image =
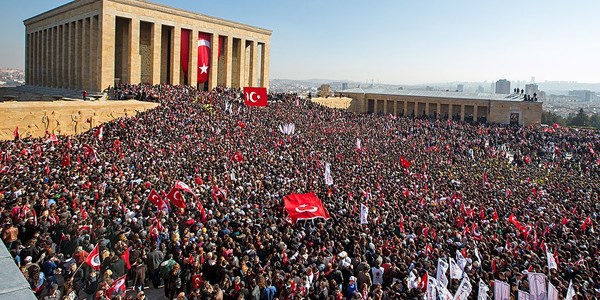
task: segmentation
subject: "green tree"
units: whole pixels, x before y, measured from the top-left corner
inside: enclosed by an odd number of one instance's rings
[[[558,125],[565,126],[566,124],[566,119],[561,116],[555,113],[546,111],[543,111],[542,114],[541,124],[553,125],[555,123],[560,124]]]
[[[589,119],[589,126],[593,127],[597,129],[600,129],[600,114],[596,113],[594,114],[592,114]]]
[[[579,112],[572,118],[569,118],[569,120],[568,125],[573,126],[588,126],[589,120],[588,116],[586,114],[583,109],[584,108],[580,108]]]

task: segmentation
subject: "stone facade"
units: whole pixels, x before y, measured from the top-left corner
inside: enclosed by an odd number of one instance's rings
[[[188,68],[189,76],[184,76],[180,63],[180,39],[182,30],[189,30],[194,38],[202,31],[211,35],[211,45],[218,45],[219,37],[223,38],[222,56],[218,56],[218,47],[211,47],[210,75],[207,85],[209,89],[219,85],[231,87],[258,86],[268,87],[269,78],[270,46],[271,31],[234,22],[207,16],[141,0],[76,0],[26,20],[25,75],[26,84],[30,85],[93,91],[100,91],[118,82],[133,83],[144,82],[154,84],[164,83],[196,85],[197,67]],[[189,51],[190,67],[198,61],[198,51]],[[197,43],[192,39],[191,47]],[[189,78],[188,82],[184,82],[184,77]]]
[[[347,110],[363,113],[377,113],[419,117],[425,115],[439,119],[451,119],[465,121],[481,121],[504,124],[535,125],[541,124],[542,102],[521,101],[519,96],[509,100],[497,98],[475,97],[469,98],[463,94],[456,93],[461,97],[452,97],[450,93],[439,94],[434,92],[429,95],[425,91],[417,95],[403,95],[381,92],[371,92],[365,89],[359,92],[355,90],[337,92],[337,96],[342,95],[352,99]]]

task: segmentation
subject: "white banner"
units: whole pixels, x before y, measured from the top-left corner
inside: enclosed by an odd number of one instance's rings
[[[470,297],[469,296],[472,291],[472,284],[471,284],[469,279],[465,276],[462,280],[460,285],[459,285],[458,289],[455,294],[454,299],[455,300],[466,300]]]
[[[361,204],[360,219],[360,224],[368,224],[368,207],[363,204]]]
[[[324,177],[326,185],[333,185],[333,179],[331,175],[331,164],[329,163],[325,163],[325,168]]]
[[[467,261],[459,250],[456,250],[456,262],[461,269],[461,270],[465,270],[464,269],[467,263]]]
[[[438,284],[437,280],[431,276],[427,276],[427,281],[426,299],[429,300],[436,300],[437,298],[437,294],[436,287]]]
[[[460,268],[450,256],[449,260],[450,270],[450,278],[453,279],[461,279],[462,277],[462,271]]]
[[[546,247],[546,251],[547,259],[548,269],[557,269],[557,264],[553,255],[549,249],[550,248]]]
[[[517,300],[530,300],[530,294],[521,290],[518,290],[518,295]]]
[[[475,255],[479,264],[481,265],[482,261],[479,253],[477,245],[475,245],[474,250]]]
[[[497,280],[494,280],[494,300],[510,300],[510,286],[508,283]]]
[[[440,282],[440,284],[447,288],[448,282],[448,280],[445,274],[449,267],[448,263],[447,263],[439,257],[438,261],[436,279],[436,280]]]
[[[440,300],[453,300],[453,295],[449,292],[447,288],[441,284],[442,283],[438,281],[437,289],[438,291]]]
[[[558,290],[554,287],[550,281],[548,281],[548,286],[547,299],[550,300],[557,300],[559,299],[559,295]]]
[[[356,140],[356,147],[359,151],[362,147],[361,140],[358,138]]]
[[[531,300],[547,300],[546,277],[544,274],[538,273],[528,273],[528,279],[530,290]]]
[[[414,269],[409,273],[408,282],[408,288],[409,292],[410,290],[418,287],[417,276],[415,275],[415,271]]]
[[[487,300],[488,295],[487,292],[489,291],[489,287],[484,283],[482,279],[479,279],[479,288],[477,300]]]
[[[576,294],[571,280],[568,288],[567,293],[565,300],[572,300],[575,295]]]

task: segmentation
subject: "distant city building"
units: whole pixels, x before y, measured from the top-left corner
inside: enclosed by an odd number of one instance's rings
[[[481,86],[478,86],[477,91],[479,93],[483,93],[484,91],[484,90],[483,86],[479,85]]]
[[[539,92],[538,85],[534,83],[530,83],[532,84],[526,84],[525,87],[525,94],[528,95],[533,96],[534,93],[539,94]]]
[[[502,80],[498,80],[495,85],[495,94],[510,94],[511,92],[510,85],[511,85],[510,81],[509,81],[505,79],[500,79]]]
[[[464,92],[464,85],[462,84],[458,84],[457,87],[457,91],[460,92]]]
[[[588,102],[594,99],[595,93],[591,91],[587,90],[571,90],[573,91],[569,91],[568,94],[570,96],[574,96],[578,101],[587,102]]]
[[[491,94],[495,94],[495,82],[492,82],[491,85],[490,92]]]
[[[348,89],[348,84],[349,83],[345,82],[343,83],[342,84],[342,90],[344,90]]]

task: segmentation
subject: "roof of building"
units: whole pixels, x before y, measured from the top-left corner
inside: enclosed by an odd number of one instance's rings
[[[28,283],[14,261],[14,260],[6,248],[4,243],[0,242],[0,299],[36,300],[36,298]]]
[[[442,98],[468,99],[477,100],[511,101],[523,101],[523,95],[517,94],[497,94],[483,93],[465,92],[443,91],[408,90],[385,88],[353,88],[340,91],[338,93],[348,93],[371,94],[407,96],[419,97]]]

